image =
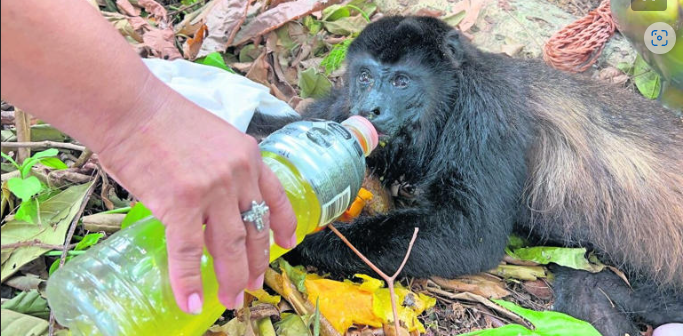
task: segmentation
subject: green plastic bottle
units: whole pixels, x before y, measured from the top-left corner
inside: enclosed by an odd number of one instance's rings
[[[219,302],[217,296],[218,287],[210,255],[205,251],[201,268],[204,290],[204,305],[201,315],[186,314],[176,305],[168,277],[166,244],[163,223],[150,216],[113,235],[84,254],[76,257],[53,274],[48,281],[47,292],[48,301],[57,321],[70,329],[74,335],[202,335],[226,309]],[[375,128],[365,118],[354,116],[341,123],[326,121],[301,121],[290,124],[266,138],[260,145],[264,161],[274,172],[282,184],[293,207],[298,223],[296,234],[300,243],[306,235],[335,220],[348,207],[360,188],[365,172],[365,157],[379,144]],[[274,244],[271,238],[271,262],[288,251]]]

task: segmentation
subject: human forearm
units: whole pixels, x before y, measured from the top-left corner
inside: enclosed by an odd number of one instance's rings
[[[2,34],[1,38],[2,98],[45,120],[74,137],[97,152],[110,142],[129,132],[136,132],[130,128],[143,123],[156,108],[152,105],[161,103],[165,99],[182,99],[152,75],[135,53],[113,27],[102,18],[96,10],[84,0],[71,0],[63,2],[55,2],[36,0],[2,1]],[[144,99],[149,95],[156,95],[157,99]]]

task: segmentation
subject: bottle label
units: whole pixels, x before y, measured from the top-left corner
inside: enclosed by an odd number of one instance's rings
[[[356,195],[361,186],[365,171],[365,159],[361,147],[349,131],[338,123],[327,121],[300,121],[288,125],[264,139],[260,145],[262,150],[274,153],[286,159],[299,170],[300,174],[312,187],[321,205],[321,216],[318,226],[324,226],[337,218],[344,212]]]

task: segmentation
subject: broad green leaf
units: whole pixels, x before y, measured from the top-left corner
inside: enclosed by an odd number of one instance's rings
[[[306,70],[299,73],[299,77],[298,84],[301,89],[301,97],[304,98],[312,97],[313,98],[320,98],[327,94],[331,90],[332,86],[331,82],[321,73],[314,68],[310,68]]]
[[[500,328],[490,329],[462,334],[468,336],[506,336],[510,335],[531,336],[572,336],[576,335],[587,336],[601,336],[601,334],[589,323],[559,312],[549,311],[535,311],[521,307],[513,303],[502,300],[493,300],[494,302],[524,318],[534,325],[535,330],[531,331],[520,325],[507,325]]]
[[[616,66],[616,68],[627,74],[631,75],[632,73],[633,68],[633,64],[628,62],[619,62]]]
[[[2,304],[1,308],[11,310],[16,312],[33,316],[45,319],[49,319],[49,311],[46,300],[40,296],[39,292],[35,289],[27,292],[20,292],[18,295]]]
[[[526,240],[514,234],[509,236],[508,244],[507,248],[508,247],[512,249],[515,249],[527,246],[527,244]]]
[[[563,266],[575,269],[584,270],[592,272],[600,272],[605,266],[601,264],[593,264],[587,260],[585,256],[586,252],[586,248],[574,248],[552,247],[538,246],[536,247],[521,248],[513,250],[511,256],[515,257],[522,260],[528,260],[543,264],[554,263]]]
[[[350,16],[350,11],[347,6],[343,5],[336,4],[328,7],[323,10],[323,15],[321,21],[333,21]]]
[[[39,223],[39,216],[38,212],[39,206],[39,201],[35,199],[28,199],[30,200],[23,201],[15,214],[15,219],[21,221],[34,224]]]
[[[310,330],[299,315],[295,314],[287,313],[283,313],[281,320],[274,324],[278,336],[310,336],[311,334]]]
[[[349,38],[340,43],[336,44],[330,52],[321,62],[321,66],[323,66],[325,70],[325,74],[328,75],[339,68],[342,64],[346,56],[348,48],[353,40],[354,39]]]
[[[34,240],[38,240],[46,244],[63,245],[67,229],[77,213],[84,199],[85,194],[92,182],[70,187],[40,204],[40,210],[39,214],[42,225],[32,224],[15,219],[6,223],[1,229],[0,239],[2,245]],[[13,274],[22,266],[45,253],[48,249],[35,246],[25,246],[10,250],[11,254],[2,264],[0,280],[3,281]]]
[[[213,52],[202,58],[199,58],[194,62],[205,65],[212,66],[225,70],[232,73],[236,73],[231,68],[226,65],[221,54],[218,52]]]
[[[368,22],[363,16],[359,14],[354,16],[346,17],[333,21],[323,21],[323,24],[326,30],[333,34],[347,36],[356,34],[363,30],[367,26]]]
[[[24,179],[18,177],[12,178],[8,180],[8,187],[11,192],[16,196],[21,199],[25,201],[29,200],[43,189],[43,186],[38,178],[34,176],[30,176]]]
[[[104,234],[100,233],[90,233],[85,236],[74,248],[75,251],[79,251],[84,250],[94,245],[99,242],[100,239],[104,237]]]
[[[51,148],[46,150],[38,152],[32,155],[31,158],[38,159],[49,157],[53,157],[57,155],[58,155],[59,151],[58,150],[54,148]]]
[[[124,229],[129,226],[138,221],[148,217],[152,216],[152,212],[147,208],[141,202],[137,202],[130,210],[124,218],[121,223],[121,229]]]
[[[652,70],[642,57],[638,55],[635,61],[633,71],[633,81],[635,82],[636,86],[642,95],[649,99],[655,99],[658,97],[660,89],[660,78],[658,74]]]
[[[43,158],[38,161],[45,166],[59,170],[67,169],[68,167],[67,165],[58,158],[56,157],[52,157],[48,158]]]
[[[1,318],[1,322],[0,333],[3,335],[12,335],[39,336],[48,335],[48,330],[49,326],[47,321],[36,317],[19,313],[6,309],[2,309],[0,314]]]

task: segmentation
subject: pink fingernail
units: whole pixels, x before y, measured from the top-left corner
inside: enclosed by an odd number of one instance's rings
[[[290,237],[289,248],[294,248],[297,244],[297,238],[296,234],[297,233],[293,234],[291,238]]]
[[[234,301],[234,308],[232,309],[239,309],[243,306],[244,300],[244,292],[240,292],[236,297]]]
[[[254,282],[252,287],[250,288],[253,290],[261,289],[263,286],[264,278],[264,274],[261,274]]]
[[[202,302],[200,297],[198,293],[194,293],[189,296],[188,301],[188,309],[191,314],[197,315],[201,313],[202,311]]]

